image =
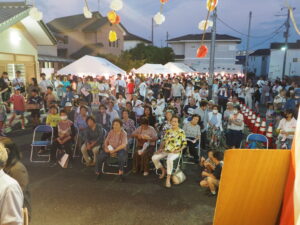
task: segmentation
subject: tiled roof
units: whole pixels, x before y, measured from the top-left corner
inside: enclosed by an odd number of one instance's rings
[[[100,18],[95,21],[89,25],[84,28],[83,31],[86,32],[92,32],[96,31],[100,28],[107,23],[109,23],[108,19],[105,16],[104,18]]]
[[[29,7],[30,6],[26,6],[23,2],[0,2],[0,24],[10,19],[18,14],[19,14],[24,11],[26,11]]]
[[[124,40],[127,41],[133,41],[137,40],[145,42],[150,44],[152,42],[148,40],[139,36],[135,35],[131,33],[127,32],[128,33],[124,36]]]
[[[51,21],[47,24],[52,31],[58,33],[64,31],[68,31],[76,29],[79,26],[85,22],[89,20],[85,18],[83,14],[76,14],[78,15],[74,15],[58,18],[57,18]],[[103,17],[97,12],[93,12],[93,17],[97,16],[98,17]]]
[[[202,39],[202,34],[190,34],[186,35],[178,37],[171,39],[167,40],[171,42],[178,41],[193,41],[193,40],[197,41],[201,41]],[[239,38],[224,34],[216,34],[216,40],[227,40],[241,42],[241,39]],[[207,33],[205,35],[205,39],[203,40],[211,40],[211,33]]]

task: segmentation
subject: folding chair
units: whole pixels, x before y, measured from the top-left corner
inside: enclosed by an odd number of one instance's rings
[[[46,162],[45,160],[43,161],[33,160],[33,152],[35,147],[44,147],[46,148],[52,145],[53,141],[54,132],[52,127],[47,125],[38,125],[34,130],[33,138],[32,142],[31,147],[30,161],[32,162],[36,162],[41,163],[50,162],[50,154],[44,155],[40,155],[43,157],[48,157],[48,159]],[[36,140],[36,135],[38,134],[42,134],[45,133],[51,133],[51,137],[50,141],[44,141]]]
[[[178,167],[178,164],[180,169],[180,160],[181,162],[181,166],[183,163],[183,151],[181,151],[179,157],[175,160],[173,162],[173,169],[172,174],[175,172]],[[166,163],[167,157],[161,160],[163,160],[163,165],[166,169]],[[156,170],[156,174],[159,175],[161,174],[159,174],[157,169],[154,170]]]
[[[108,167],[113,168],[118,168],[119,166],[118,162],[118,158],[117,157],[113,157],[109,156],[109,157],[102,165],[102,172],[103,174],[114,175],[119,175],[118,170],[115,172],[110,172],[106,169],[110,168]],[[127,159],[125,163],[124,168],[127,168],[128,164],[128,151],[126,151],[127,153]]]
[[[257,143],[255,142],[257,142],[261,143],[266,144],[266,148],[267,150],[269,146],[269,142],[267,137],[263,135],[259,134],[249,134],[246,139],[246,143],[248,143],[249,147],[248,148],[252,149],[256,149],[257,147]],[[250,141],[254,142],[249,144]]]
[[[185,164],[196,164],[193,162],[189,162],[191,161],[185,160],[184,154],[182,157],[182,163]],[[201,140],[197,141],[199,142],[198,145],[198,155],[200,158],[201,146]]]

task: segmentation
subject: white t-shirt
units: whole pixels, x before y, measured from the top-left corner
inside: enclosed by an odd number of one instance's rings
[[[139,92],[141,96],[145,97],[146,95],[147,90],[147,86],[145,82],[142,82],[139,86]]]
[[[236,119],[234,114],[233,114],[229,116],[229,119],[233,119],[234,118],[236,120],[238,120],[238,122],[243,122],[242,125],[243,126],[239,126],[237,125],[232,123],[228,123],[228,129],[239,131],[243,130],[244,128],[243,115],[239,113],[236,117]]]
[[[0,173],[0,224],[7,224],[22,225],[23,223],[22,206],[23,208],[23,199],[24,199],[22,190],[17,181],[12,178],[6,174],[5,174],[3,170],[1,168]]]
[[[184,90],[183,86],[179,83],[177,84],[172,84],[172,90],[171,88],[172,92],[172,96],[175,97],[181,97],[182,95],[183,90]]]
[[[287,132],[295,132],[297,124],[297,120],[294,118],[293,118],[289,121],[288,121],[284,118],[282,119],[281,119],[279,123],[278,128],[279,129],[282,131]],[[288,135],[287,138],[292,139],[293,139],[294,135]]]

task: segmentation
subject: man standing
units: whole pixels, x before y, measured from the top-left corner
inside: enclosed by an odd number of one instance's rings
[[[120,94],[125,98],[126,83],[125,80],[122,79],[122,75],[120,73],[119,75],[118,73],[117,78],[115,82],[116,93],[116,97],[118,97],[118,94]]]
[[[172,84],[172,90],[171,88],[172,93],[172,97],[175,98],[179,98],[181,99],[184,92],[184,88],[183,87],[181,83],[180,85],[178,78],[177,79],[176,77],[175,82],[176,83]]]
[[[12,84],[13,87],[18,89],[18,91],[19,89],[21,93],[24,93],[25,91],[25,84],[24,80],[21,76],[21,72],[19,71],[17,71],[16,73],[16,77],[17,78],[13,79]]]
[[[168,101],[168,100],[171,96],[171,91],[172,85],[170,77],[168,80],[164,80],[162,90],[163,88],[163,94],[166,101]]]
[[[5,81],[5,77],[9,76],[8,75],[7,72],[3,72],[2,75],[2,77],[0,79],[0,91],[3,102],[4,101],[8,99],[5,99],[5,93],[9,91],[9,88],[6,82]]]
[[[1,143],[0,148],[0,225],[22,225],[23,223],[22,209],[24,196],[23,195],[22,190],[17,181],[12,178],[4,173],[3,169],[5,166],[8,156],[7,152],[5,147]]]
[[[41,74],[41,79],[42,79],[40,83],[39,84],[40,91],[41,93],[41,97],[44,98],[46,93],[47,93],[47,89],[48,87],[52,87],[53,88],[52,82],[51,81],[46,79],[46,74],[44,73]]]

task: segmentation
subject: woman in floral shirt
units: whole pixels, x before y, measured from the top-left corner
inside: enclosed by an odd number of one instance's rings
[[[171,180],[170,182],[172,172],[173,170],[173,163],[180,155],[181,151],[185,148],[187,144],[186,137],[184,130],[180,129],[179,126],[179,121],[180,121],[179,117],[175,116],[173,116],[171,122],[172,128],[168,130],[167,130],[160,147],[158,151],[153,155],[152,160],[156,168],[157,169],[161,169],[162,173],[159,179],[163,179],[167,173],[166,185],[167,189],[171,187]],[[160,160],[164,158],[167,158],[167,168],[166,170],[160,162]]]

